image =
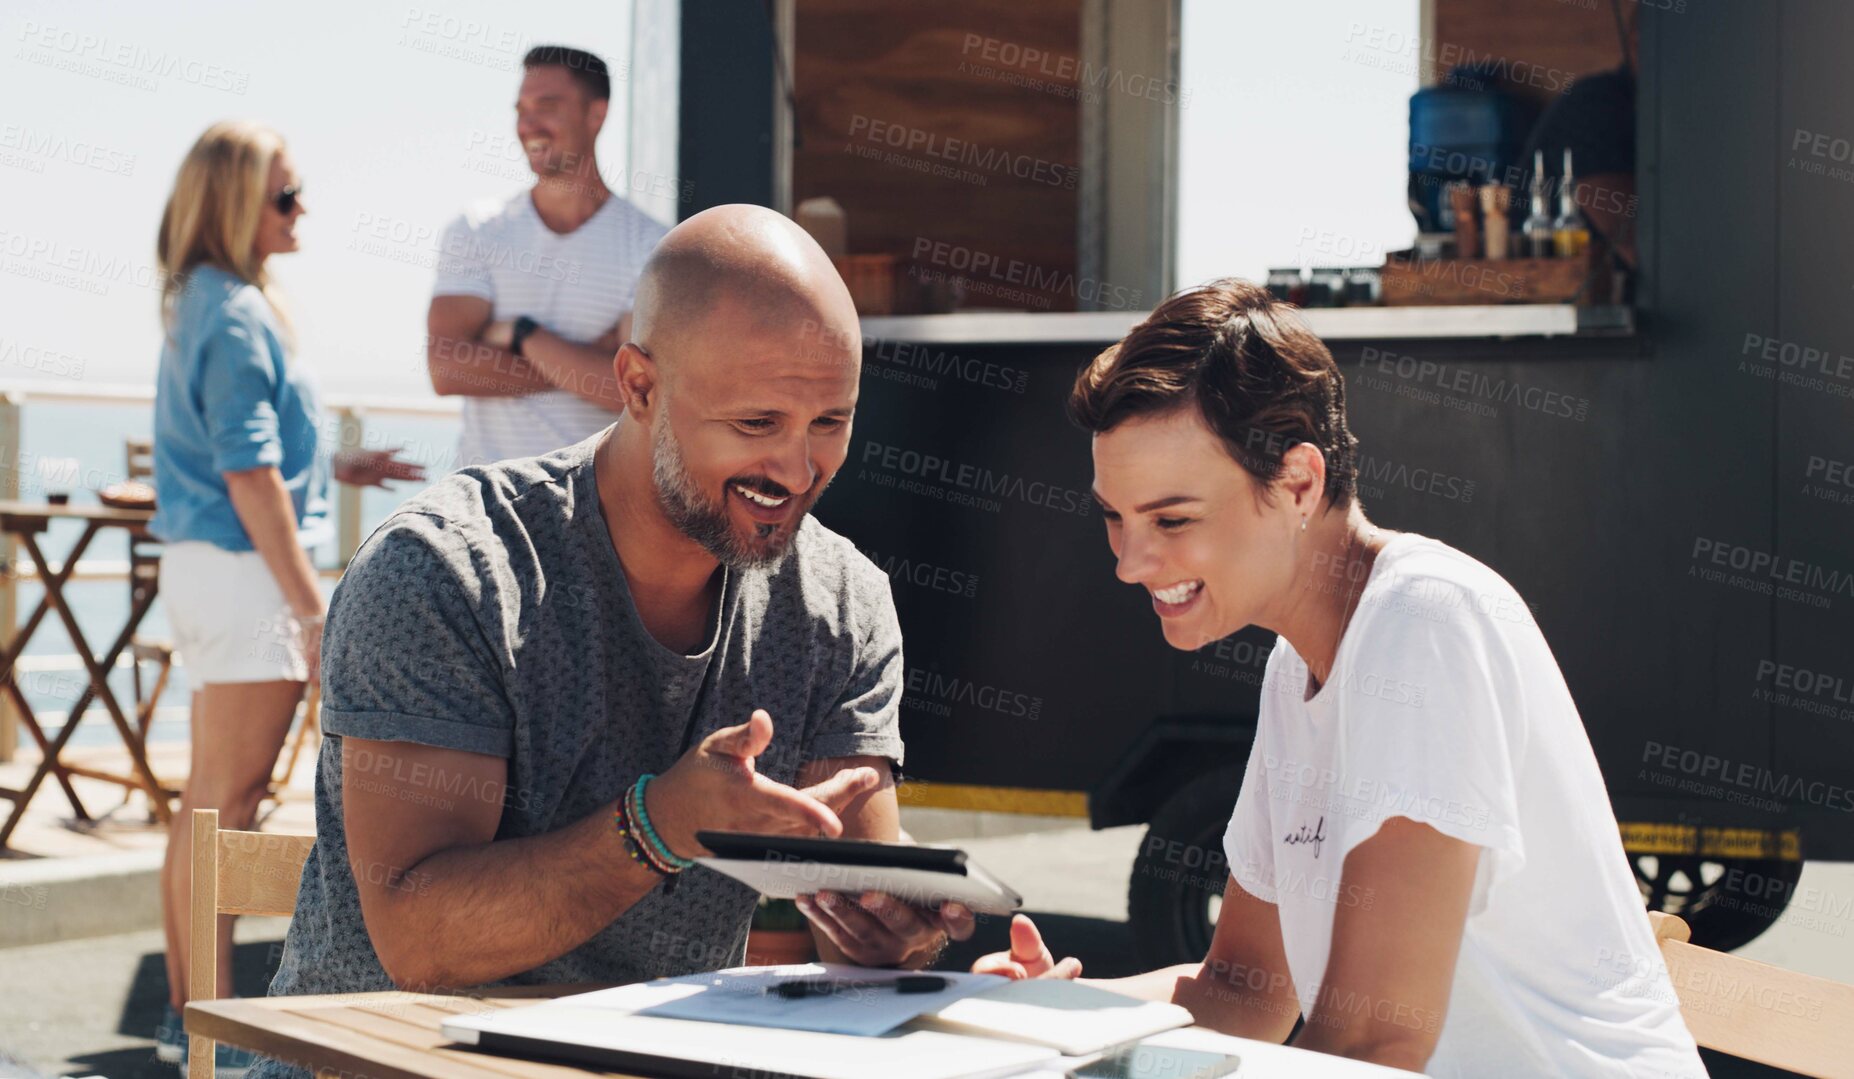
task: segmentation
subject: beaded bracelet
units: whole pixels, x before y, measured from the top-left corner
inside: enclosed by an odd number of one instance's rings
[[[633,822],[640,827],[648,844],[653,848],[653,853],[676,872],[680,872],[697,864],[692,860],[678,856],[660,838],[649,820],[645,798],[647,783],[657,777],[653,774],[642,774],[632,789],[629,805],[629,814]]]
[[[671,888],[675,884],[677,877],[671,868],[657,860],[654,853],[643,839],[639,830],[632,821],[628,808],[629,798],[628,792],[626,798],[620,800],[613,814],[614,826],[627,852],[631,859],[657,875],[669,879]]]
[[[642,825],[638,823],[635,805],[635,789],[627,788],[622,800],[623,809],[628,827],[626,829],[629,840],[636,844],[644,860],[652,869],[661,874],[667,876],[673,874],[673,867],[664,861],[647,839]]]

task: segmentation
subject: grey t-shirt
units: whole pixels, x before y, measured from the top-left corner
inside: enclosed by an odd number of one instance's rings
[[[375,954],[363,920],[342,826],[342,736],[429,745],[507,758],[508,780],[497,841],[552,832],[605,806],[645,772],[661,773],[711,731],[745,722],[756,707],[770,711],[776,737],[756,768],[776,781],[792,783],[802,762],[861,754],[903,759],[896,721],[903,679],[900,635],[887,577],[842,537],[805,518],[783,561],[771,569],[728,571],[711,638],[700,654],[683,656],[657,643],[638,618],[602,515],[593,470],[597,436],[549,455],[463,469],[409,500],[361,547],[333,595],[323,644],[323,742],[316,785],[317,843],[307,863],[272,996],[394,989]],[[694,867],[669,892],[660,886],[572,952],[507,980],[508,984],[620,982],[715,969],[741,962],[755,892],[705,868]],[[438,774],[417,787],[436,800],[481,796]],[[467,939],[432,944],[469,948]],[[398,886],[417,888],[416,872]]]

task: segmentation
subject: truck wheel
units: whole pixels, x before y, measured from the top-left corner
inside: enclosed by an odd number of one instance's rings
[[[1632,854],[1630,859],[1647,909],[1677,915],[1690,925],[1692,943],[1721,951],[1732,951],[1756,938],[1778,920],[1791,897],[1802,870],[1801,860],[1702,857],[1695,855]]]
[[[1203,960],[1208,951],[1229,873],[1222,839],[1242,781],[1242,771],[1230,767],[1199,775],[1173,794],[1152,817],[1131,874],[1128,896],[1130,926],[1142,959],[1148,968]]]

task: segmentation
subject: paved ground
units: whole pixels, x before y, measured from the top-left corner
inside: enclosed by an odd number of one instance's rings
[[[48,1075],[99,1075],[115,1079],[175,1079],[177,1070],[154,1059],[153,1032],[166,998],[162,935],[158,930],[0,951],[0,1014],[4,1019],[3,1048]],[[243,919],[237,930],[236,980],[239,995],[261,995],[275,966],[274,944],[282,938],[285,923],[280,919]]]
[[[165,847],[166,828],[151,822],[146,799],[138,790],[125,802],[125,788],[78,776],[71,780],[80,800],[95,819],[91,824],[77,824],[70,801],[49,776],[29,805],[5,852],[0,853],[0,865],[32,860],[98,857],[137,851],[159,851]],[[267,830],[290,832],[314,831],[313,798],[314,760],[306,751],[295,767],[281,807],[268,805]],[[188,765],[188,745],[169,743],[149,746],[150,763],[160,780],[173,786],[183,779]],[[119,773],[128,771],[127,753],[119,746],[67,750],[61,760]],[[26,784],[42,757],[34,746],[22,746],[12,761],[0,763],[0,787],[20,788]],[[0,802],[0,814],[11,813],[12,803]]]
[[[165,996],[159,932],[141,932],[0,951],[0,1076],[7,1051],[49,1075],[101,1075],[116,1079],[173,1079],[173,1070],[154,1061],[150,1034]],[[1135,962],[1125,920],[1125,881],[1141,834],[1134,828],[1095,833],[1078,829],[963,841],[975,859],[1019,887],[1055,950],[1084,957],[1090,974],[1110,976],[1131,971]],[[1804,920],[1791,915],[1742,954],[1846,981],[1854,981],[1854,917],[1841,897],[1854,896],[1854,866],[1809,866],[1799,887],[1813,910]],[[262,993],[284,925],[277,919],[246,919],[240,923],[237,958],[240,993]],[[1005,946],[1003,922],[990,920],[975,939],[947,956],[949,964],[965,965],[975,955]],[[1715,1077],[1781,1075],[1731,1061],[1709,1060]]]

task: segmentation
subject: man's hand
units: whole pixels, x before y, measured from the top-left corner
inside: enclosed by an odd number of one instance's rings
[[[552,390],[554,386],[523,357],[514,356],[481,340],[493,317],[492,301],[472,295],[442,295],[432,298],[427,321],[427,369],[434,390],[439,394],[475,397],[512,397]],[[512,330],[512,325],[504,323],[498,334]]]
[[[630,329],[630,315],[627,311],[605,334],[586,342],[571,340],[540,325],[522,339],[520,356],[513,355],[514,321],[490,321],[481,328],[478,343],[482,346],[510,354],[551,387],[574,395],[609,412],[623,411],[624,402],[613,373],[614,358]]]
[[[867,767],[844,769],[827,780],[801,791],[772,780],[756,771],[754,761],[771,743],[774,727],[768,712],[756,709],[747,723],[713,732],[648,786],[646,811],[653,829],[672,852],[685,858],[709,854],[694,837],[698,830],[837,836],[844,830],[837,813],[859,796],[875,788],[881,780],[876,771]]]
[[[827,891],[797,897],[797,906],[851,962],[863,966],[920,969],[932,964],[949,939],[961,941],[972,936],[975,918],[967,907],[955,902],[942,903],[936,911],[915,907],[888,894],[870,891],[856,898],[839,892]]]
[[[991,953],[975,961],[971,972],[1003,975],[1014,980],[1033,978],[1073,979],[1079,977],[1082,969],[1081,960],[1071,957],[1056,962],[1030,918],[1021,914],[1013,916],[1010,932],[1012,948],[1007,952]]]
[[[395,449],[373,451],[356,449],[336,452],[331,461],[333,474],[338,481],[347,485],[385,487],[385,481],[422,481],[426,479],[424,467],[416,462],[401,460],[396,456],[403,450]]]
[[[482,329],[479,339],[482,343],[491,347],[505,351],[512,350],[514,320],[499,320],[491,322]]]

